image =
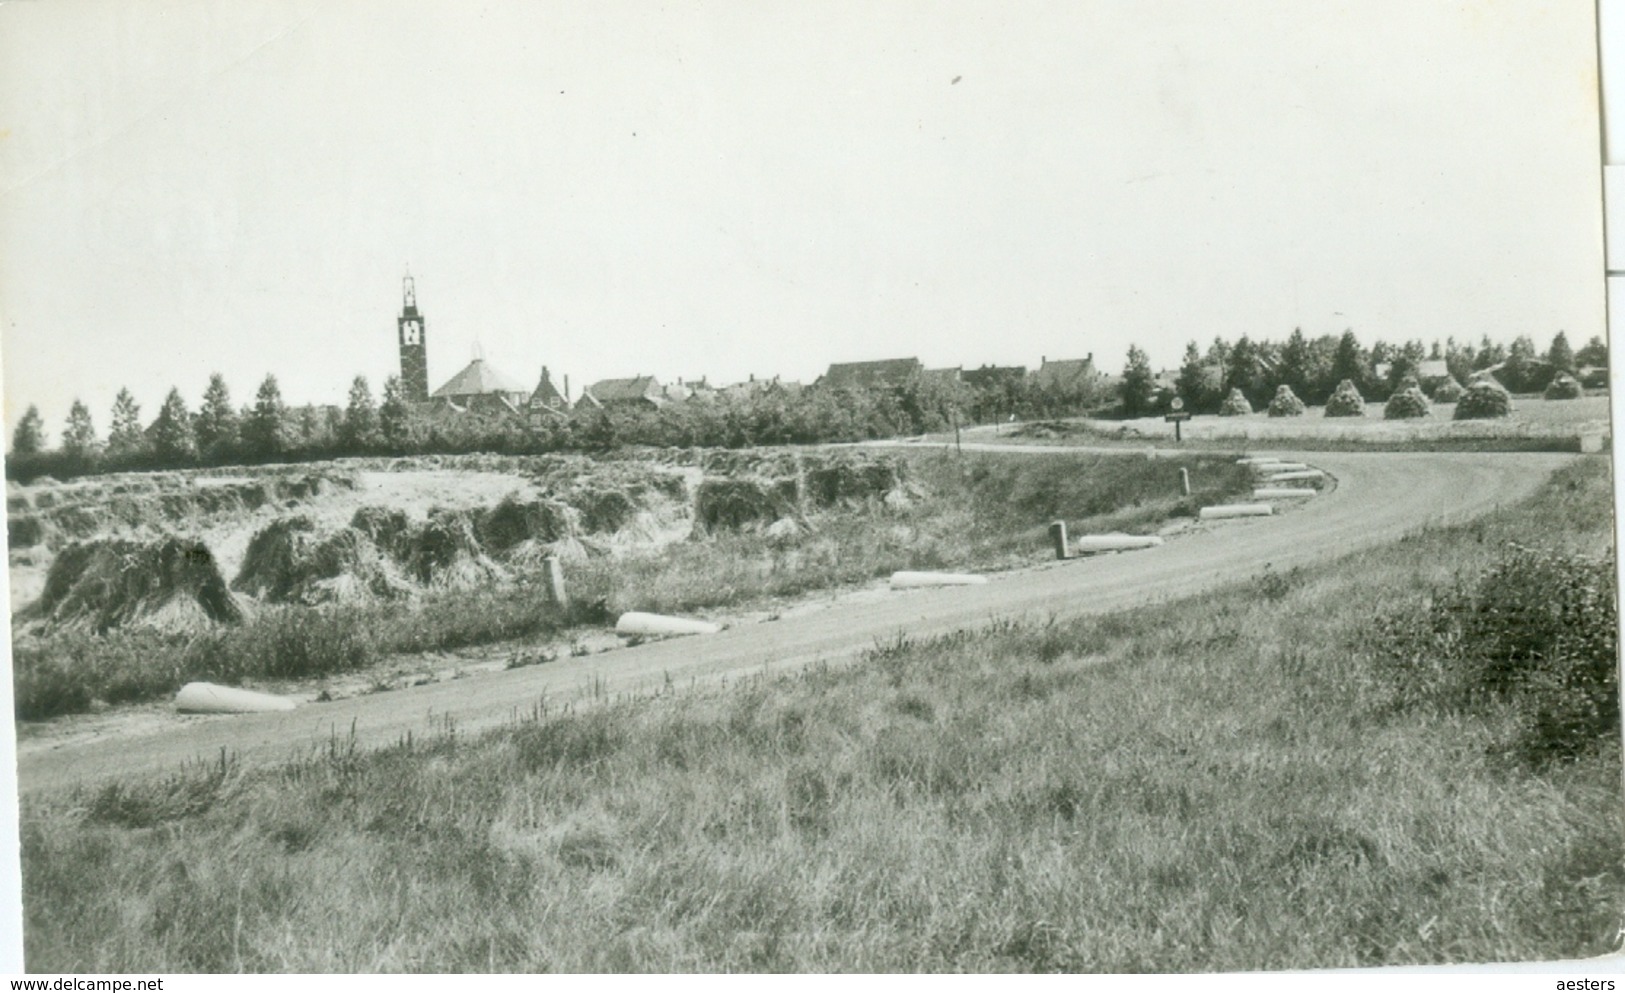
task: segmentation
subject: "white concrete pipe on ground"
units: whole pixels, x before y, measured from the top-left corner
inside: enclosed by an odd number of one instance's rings
[[[985,576],[970,574],[931,572],[918,572],[900,571],[892,574],[889,585],[894,589],[973,585],[985,584],[988,580]]]
[[[1269,476],[1264,480],[1268,483],[1275,483],[1311,480],[1323,478],[1324,474],[1321,470],[1313,469],[1306,469],[1302,470],[1290,471],[1277,473]]]
[[[1279,472],[1304,471],[1310,468],[1307,464],[1294,462],[1278,462],[1255,465],[1255,469],[1261,472]]]
[[[1163,545],[1163,538],[1153,535],[1145,536],[1121,534],[1081,536],[1075,540],[1077,549],[1081,554],[1143,549]]]
[[[1199,518],[1205,520],[1260,516],[1270,516],[1274,513],[1272,506],[1268,504],[1237,504],[1233,505],[1219,505],[1201,508]]]
[[[192,713],[214,713],[218,714],[290,711],[296,708],[295,701],[285,697],[202,682],[193,682],[183,686],[176,695],[175,706],[178,711]]]
[[[1255,500],[1283,499],[1294,499],[1311,498],[1317,496],[1317,491],[1311,489],[1282,487],[1254,489],[1253,496]]]
[[[639,612],[627,612],[620,616],[616,625],[617,634],[625,636],[692,635],[715,634],[721,630],[719,625],[705,621]]]

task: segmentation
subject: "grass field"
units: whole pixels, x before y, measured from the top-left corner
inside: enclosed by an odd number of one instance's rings
[[[801,515],[781,531],[716,529],[670,544],[584,558],[565,565],[573,602],[568,614],[549,605],[539,572],[520,572],[511,584],[428,591],[407,601],[340,603],[318,607],[263,605],[241,626],[175,633],[136,629],[98,634],[69,629],[14,643],[16,713],[27,720],[162,696],[195,679],[318,693],[313,679],[364,670],[399,656],[514,641],[516,653],[544,642],[550,652],[569,651],[572,629],[605,627],[624,611],[693,612],[722,610],[869,581],[901,569],[1007,569],[1041,560],[1050,554],[1046,528],[1053,519],[1065,519],[1073,529],[1153,530],[1171,518],[1194,516],[1199,506],[1248,490],[1251,476],[1230,457],[1206,454],[1173,462],[1136,454],[1029,457],[928,452],[907,454],[911,496],[894,505],[875,498]],[[1179,496],[1177,470],[1184,465],[1192,473],[1193,495]]]
[[[1403,625],[1427,626],[1432,591],[1476,583],[1518,544],[1576,556],[1611,547],[1608,463],[1590,459],[1563,472],[1529,504],[1303,572],[1267,574],[1240,588],[1103,618],[1018,624],[925,642],[879,644],[855,665],[750,681],[726,691],[588,706],[473,739],[452,736],[359,755],[337,740],[325,756],[252,774],[225,762],[171,778],[25,800],[21,820],[27,967],[32,971],[1241,970],[1557,958],[1609,951],[1622,911],[1622,819],[1618,728],[1564,761],[1531,766],[1507,747],[1521,733],[1520,710],[1506,701],[1417,703],[1393,678]]]

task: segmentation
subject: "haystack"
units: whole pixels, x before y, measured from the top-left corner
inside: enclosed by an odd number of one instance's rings
[[[1448,377],[1435,385],[1432,392],[1432,398],[1435,402],[1446,403],[1456,403],[1464,393],[1464,389],[1454,377]]]
[[[1324,417],[1363,417],[1365,413],[1365,401],[1354,384],[1350,379],[1343,379],[1325,404]]]
[[[1241,416],[1253,413],[1251,404],[1240,388],[1232,388],[1228,395],[1221,405],[1218,412],[1220,416]]]
[[[794,507],[770,481],[758,478],[709,478],[702,481],[696,492],[695,509],[695,524],[707,530],[736,530],[755,525],[764,525],[789,515]]]
[[[42,594],[32,611],[59,625],[86,626],[100,633],[119,626],[144,626],[182,630],[219,623],[236,623],[242,620],[242,610],[229,591],[212,555],[203,542],[171,536],[148,542],[108,539],[74,544],[62,550],[51,565]]]
[[[345,527],[323,535],[308,517],[298,516],[276,520],[253,536],[232,588],[271,602],[314,604],[365,598],[391,599],[405,595],[409,589],[369,536],[356,528]]]
[[[1551,381],[1543,392],[1543,399],[1548,400],[1564,400],[1577,399],[1583,397],[1583,390],[1580,383],[1572,376],[1565,372],[1561,372]]]
[[[1304,403],[1294,392],[1288,384],[1280,384],[1274,396],[1268,406],[1268,416],[1274,418],[1283,417],[1302,416],[1306,409]]]
[[[429,519],[411,534],[405,564],[410,575],[422,584],[445,587],[469,588],[500,580],[504,573],[485,553],[476,533],[476,512],[438,509],[430,510]]]
[[[827,506],[841,502],[883,499],[889,493],[899,488],[905,480],[904,465],[900,459],[856,453],[843,453],[815,459],[808,458],[805,473],[805,496],[815,506]]]
[[[1491,419],[1509,416],[1512,410],[1511,395],[1491,377],[1486,376],[1473,381],[1456,405],[1454,416],[1455,420],[1476,419]]]
[[[482,549],[498,556],[529,540],[550,542],[576,534],[578,514],[569,506],[553,499],[524,500],[510,494],[492,508],[479,511],[473,518],[474,532]]]
[[[1384,418],[1389,420],[1404,419],[1416,419],[1430,416],[1430,403],[1419,387],[1413,386],[1392,395],[1384,406]]]

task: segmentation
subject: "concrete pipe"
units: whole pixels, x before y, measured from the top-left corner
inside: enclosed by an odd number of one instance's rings
[[[1275,462],[1277,463],[1260,464],[1253,467],[1259,472],[1277,472],[1304,471],[1310,468],[1307,464],[1294,462]]]
[[[1203,520],[1263,516],[1270,516],[1274,513],[1272,506],[1268,504],[1237,504],[1235,505],[1219,505],[1202,508],[1199,513],[1199,518]]]
[[[717,634],[721,629],[719,625],[705,621],[639,612],[627,612],[620,616],[616,625],[616,633],[625,636],[695,635]]]
[[[1163,540],[1159,535],[1141,536],[1122,534],[1106,534],[1100,535],[1082,536],[1076,539],[1077,550],[1084,554],[1143,549],[1163,545]]]
[[[1314,469],[1304,469],[1300,470],[1280,472],[1269,476],[1264,481],[1268,483],[1277,483],[1320,479],[1324,477],[1324,473],[1320,470]]]
[[[890,586],[894,589],[973,585],[985,584],[988,579],[984,576],[969,574],[929,572],[915,572],[901,571],[893,573],[890,579]]]
[[[296,708],[295,702],[285,697],[217,685],[205,682],[193,682],[183,686],[176,695],[175,706],[178,711],[188,713],[208,713],[221,714],[290,711]]]
[[[1252,494],[1255,500],[1286,499],[1294,499],[1311,498],[1317,496],[1317,491],[1310,489],[1284,487],[1256,488]]]
[[[1276,464],[1280,461],[1277,457],[1269,456],[1251,456],[1238,459],[1236,464],[1241,465],[1271,465]]]

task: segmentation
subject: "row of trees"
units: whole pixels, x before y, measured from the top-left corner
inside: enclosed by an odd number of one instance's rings
[[[1049,384],[1014,369],[977,370],[973,383],[926,374],[888,387],[790,389],[775,383],[755,392],[700,396],[663,408],[584,409],[567,418],[526,419],[507,413],[445,416],[407,402],[398,377],[389,377],[378,400],[364,376],[354,378],[345,408],[287,407],[274,375],[265,376],[251,404],[238,408],[220,374],[211,377],[196,411],[190,409],[178,389],[171,389],[151,423],[143,424],[140,407],[127,389],[118,392],[105,439],[99,436],[89,408],[75,399],[55,450],[50,449],[38,408],[30,407],[15,429],[7,473],[20,478],[48,474],[63,478],[92,472],[319,459],[345,456],[603,449],[625,444],[737,446],[860,440],[938,431],[966,422],[1110,412],[1114,405],[1126,417],[1154,413],[1176,392],[1193,412],[1215,412],[1232,388],[1240,388],[1255,408],[1263,406],[1281,383],[1309,403],[1321,404],[1345,378],[1369,398],[1381,400],[1426,359],[1443,359],[1455,379],[1465,383],[1477,370],[1490,369],[1514,393],[1541,389],[1557,372],[1607,364],[1607,346],[1596,337],[1576,352],[1561,331],[1542,355],[1526,335],[1506,348],[1486,338],[1477,346],[1452,340],[1426,348],[1418,341],[1362,347],[1353,332],[1309,339],[1298,329],[1284,342],[1216,339],[1204,350],[1191,341],[1173,384],[1158,380],[1143,349],[1131,346],[1123,376],[1115,386],[1096,376]]]
[[[1118,391],[1124,414],[1131,417],[1156,412],[1176,393],[1194,413],[1214,413],[1232,389],[1240,389],[1255,408],[1265,405],[1281,383],[1310,404],[1323,404],[1342,380],[1349,380],[1369,399],[1384,400],[1408,377],[1417,376],[1424,361],[1443,360],[1451,378],[1464,385],[1477,371],[1488,370],[1510,391],[1517,393],[1541,391],[1558,373],[1608,365],[1607,345],[1597,336],[1579,350],[1574,350],[1561,330],[1542,354],[1528,335],[1520,336],[1508,347],[1484,337],[1478,346],[1452,338],[1428,347],[1416,339],[1397,345],[1379,341],[1365,349],[1352,331],[1309,339],[1298,328],[1283,342],[1255,341],[1246,335],[1232,343],[1218,337],[1204,350],[1194,341],[1188,343],[1172,386],[1159,382],[1143,349],[1131,347]]]
[[[316,449],[330,454],[371,451],[408,438],[412,410],[395,376],[386,383],[382,404],[375,402],[366,379],[358,376],[351,386],[348,406],[337,418],[327,408],[288,408],[274,374],[265,376],[251,405],[236,408],[222,376],[212,375],[197,411],[191,411],[177,387],[170,390],[152,421],[144,426],[140,406],[128,389],[121,389],[114,400],[106,439],[98,435],[90,409],[78,398],[72,403],[56,451],[48,451],[46,428],[36,406],[28,407],[12,436],[11,461],[21,466],[65,476],[108,470],[247,463],[301,456]]]
[[[94,472],[176,468],[373,455],[453,454],[480,451],[516,453],[604,449],[626,444],[739,447],[752,445],[864,440],[947,430],[958,421],[1076,413],[1110,400],[1099,384],[1040,387],[1023,376],[1003,377],[979,387],[924,374],[897,385],[867,388],[788,388],[775,382],[754,392],[724,392],[692,398],[657,410],[651,407],[578,408],[570,417],[521,417],[505,411],[452,414],[407,402],[397,376],[387,379],[379,402],[365,377],[355,377],[344,408],[288,408],[274,376],[264,378],[252,404],[237,408],[221,375],[211,378],[197,410],[191,410],[178,389],[170,389],[154,420],[143,425],[140,406],[126,388],[116,397],[106,438],[99,436],[90,410],[75,399],[55,450],[49,448],[46,428],[36,407],[30,407],[15,429],[7,472],[17,479],[49,474],[60,479]]]

